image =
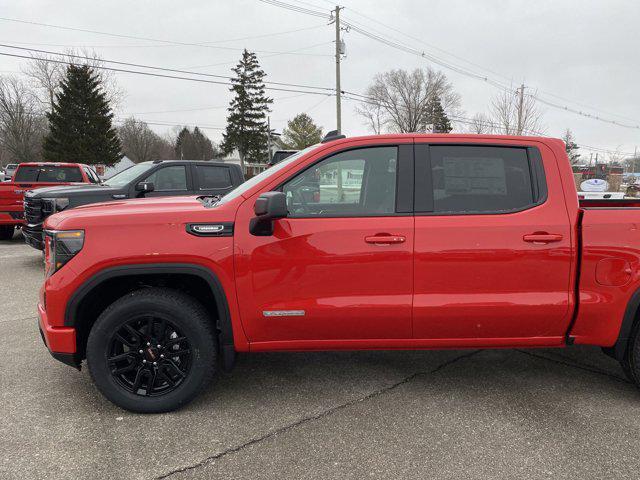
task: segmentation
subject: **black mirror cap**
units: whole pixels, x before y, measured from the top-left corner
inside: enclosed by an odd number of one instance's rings
[[[254,205],[254,214],[259,217],[272,219],[285,218],[288,214],[286,195],[282,192],[267,192],[260,195],[257,199]]]
[[[286,195],[282,192],[267,192],[260,195],[256,200],[254,207],[255,217],[250,220],[249,230],[252,235],[257,236],[269,236],[273,235],[274,229],[274,220],[287,217],[288,213],[286,199]]]
[[[155,187],[153,182],[140,182],[135,186],[135,190],[140,192],[144,192],[146,193],[154,191]]]

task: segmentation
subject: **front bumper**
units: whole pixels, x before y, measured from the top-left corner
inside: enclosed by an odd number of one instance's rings
[[[76,332],[74,328],[68,327],[54,327],[49,324],[47,313],[42,304],[38,304],[38,323],[39,329],[42,339],[52,356],[56,359],[66,364],[79,369],[81,361],[78,357],[76,350]]]
[[[44,241],[42,224],[27,224],[22,226],[22,230],[23,236],[27,244],[32,247],[39,250],[44,250]]]

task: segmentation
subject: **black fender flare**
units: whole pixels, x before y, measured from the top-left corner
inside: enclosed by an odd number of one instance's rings
[[[219,343],[223,364],[223,368],[228,369],[233,365],[235,354],[232,323],[227,298],[221,283],[215,273],[206,267],[197,264],[175,263],[159,263],[155,264],[132,264],[106,268],[98,272],[85,281],[72,295],[66,306],[64,321],[64,326],[75,327],[78,309],[84,298],[102,283],[113,278],[140,275],[151,275],[176,274],[197,276],[207,283],[216,301],[218,317],[216,326],[219,332]]]
[[[640,307],[640,288],[633,293],[628,301],[617,339],[614,345],[608,350],[613,357],[620,361],[622,361],[627,350],[628,343],[633,334],[638,312]]]

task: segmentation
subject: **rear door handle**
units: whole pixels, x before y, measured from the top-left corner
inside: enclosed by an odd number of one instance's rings
[[[535,233],[533,234],[528,234],[523,236],[523,240],[526,242],[543,244],[562,241],[563,237],[561,234],[536,233]]]
[[[370,244],[383,245],[404,243],[407,239],[403,236],[399,235],[376,235],[370,236],[365,237],[365,242]]]

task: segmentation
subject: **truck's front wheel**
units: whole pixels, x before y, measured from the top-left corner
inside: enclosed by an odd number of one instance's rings
[[[173,410],[183,406],[197,396],[210,381],[214,373],[216,354],[216,344],[212,324],[205,309],[194,299],[180,292],[168,289],[152,288],[134,292],[114,302],[99,316],[91,330],[87,344],[87,362],[91,376],[99,390],[116,405],[131,411],[145,413],[155,413]]]

